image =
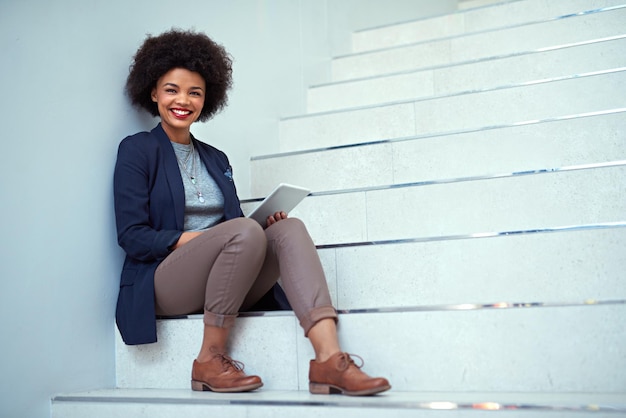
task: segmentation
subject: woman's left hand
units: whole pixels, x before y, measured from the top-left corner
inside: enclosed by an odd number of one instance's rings
[[[286,219],[287,219],[288,216],[286,212],[280,211],[281,212],[277,212],[273,215],[268,216],[266,221],[267,227],[268,227],[281,220]]]

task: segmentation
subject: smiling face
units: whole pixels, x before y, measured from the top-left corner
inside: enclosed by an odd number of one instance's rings
[[[190,126],[199,116],[204,104],[206,88],[206,83],[199,73],[180,68],[174,68],[163,75],[158,81],[151,94],[152,99],[157,105],[163,128],[173,142],[188,143]]]

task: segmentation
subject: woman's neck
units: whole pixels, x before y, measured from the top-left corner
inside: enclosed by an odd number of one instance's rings
[[[162,127],[168,137],[170,141],[182,144],[189,144],[191,136],[189,129],[174,129],[170,126],[162,123]]]

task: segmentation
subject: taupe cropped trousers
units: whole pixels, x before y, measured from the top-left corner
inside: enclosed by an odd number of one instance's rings
[[[280,278],[286,295],[306,335],[312,326],[321,319],[330,318],[337,319],[337,313],[332,304],[323,270],[315,247],[303,223],[297,218],[284,219],[263,230],[257,222],[247,218],[237,218],[216,225],[171,253],[158,267],[155,273],[155,302],[157,315],[181,315],[204,311],[204,323],[209,326],[228,327],[232,326],[239,311],[253,306]]]

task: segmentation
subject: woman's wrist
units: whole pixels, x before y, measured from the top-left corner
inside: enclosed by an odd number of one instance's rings
[[[173,249],[176,249],[187,243],[202,233],[202,231],[185,231],[187,232],[183,232],[177,242],[173,247]]]

